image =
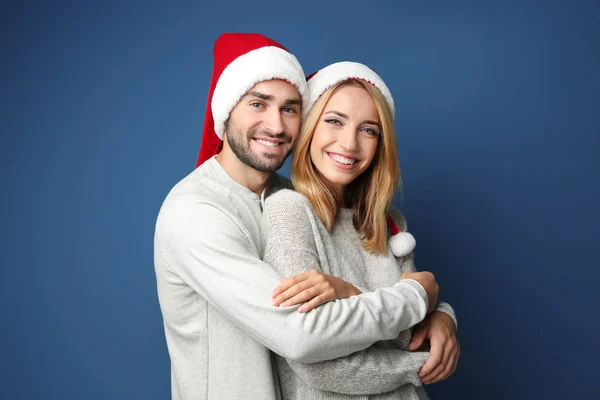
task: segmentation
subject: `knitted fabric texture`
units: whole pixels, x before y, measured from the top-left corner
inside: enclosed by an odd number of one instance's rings
[[[290,359],[311,363],[343,357],[361,350],[379,340],[391,339],[423,319],[427,311],[426,294],[415,281],[404,282],[350,299],[327,303],[308,313],[298,313],[294,307],[272,307],[270,293],[280,282],[281,275],[261,260],[263,255],[261,226],[263,206],[260,196],[240,184],[228,175],[214,156],[176,184],[163,203],[156,222],[154,253],[157,288],[171,363],[172,400],[222,399],[233,400],[281,400],[279,387],[271,351]],[[285,182],[273,174],[268,187],[275,189]],[[330,324],[334,317],[344,324]]]
[[[390,251],[385,255],[374,255],[365,251],[361,244],[361,240],[352,223],[352,209],[342,209],[331,233],[327,231],[314,212],[308,200],[300,194],[289,190],[282,190],[267,198],[263,212],[263,237],[265,253],[264,260],[284,276],[291,276],[312,269],[317,269],[348,281],[365,292],[395,285],[403,272],[414,270],[412,253],[397,260]],[[418,371],[428,357],[428,352],[410,352],[406,350],[411,337],[411,330],[405,330],[394,340],[378,342],[367,349],[342,358],[311,364],[300,363],[276,356],[284,400],[306,399],[310,400],[357,399],[427,399],[426,394],[420,386]],[[401,220],[396,220],[400,229],[406,232],[406,224],[401,215],[397,214]],[[330,320],[329,324],[343,324],[341,320]]]

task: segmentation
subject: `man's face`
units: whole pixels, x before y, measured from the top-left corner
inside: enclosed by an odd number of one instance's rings
[[[286,158],[292,150],[298,135],[301,121],[302,100],[300,94],[292,84],[281,80],[270,80],[258,83],[247,92],[233,109],[227,122],[225,135],[227,143],[237,157],[245,164],[257,170],[264,172],[272,172],[278,170],[283,164]]]

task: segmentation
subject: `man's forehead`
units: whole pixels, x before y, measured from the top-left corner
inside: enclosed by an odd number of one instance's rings
[[[259,82],[249,89],[245,96],[254,96],[257,94],[261,94],[274,100],[276,99],[285,100],[301,100],[301,96],[296,86],[285,80],[281,79],[272,79]]]

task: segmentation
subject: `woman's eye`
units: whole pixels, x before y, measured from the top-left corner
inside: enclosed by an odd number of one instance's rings
[[[330,124],[337,125],[341,125],[341,122],[337,119],[326,119],[325,122]]]
[[[373,136],[379,135],[378,131],[372,128],[371,128],[365,127],[367,128],[363,128],[363,131],[371,135],[375,135]]]

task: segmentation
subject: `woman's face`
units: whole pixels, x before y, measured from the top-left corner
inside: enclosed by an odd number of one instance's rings
[[[338,89],[329,99],[317,123],[310,147],[311,158],[317,170],[332,184],[338,189],[340,194],[345,193],[345,187],[367,169],[374,157],[381,132],[381,125],[378,113],[374,101],[365,88],[352,85],[346,85]]]

